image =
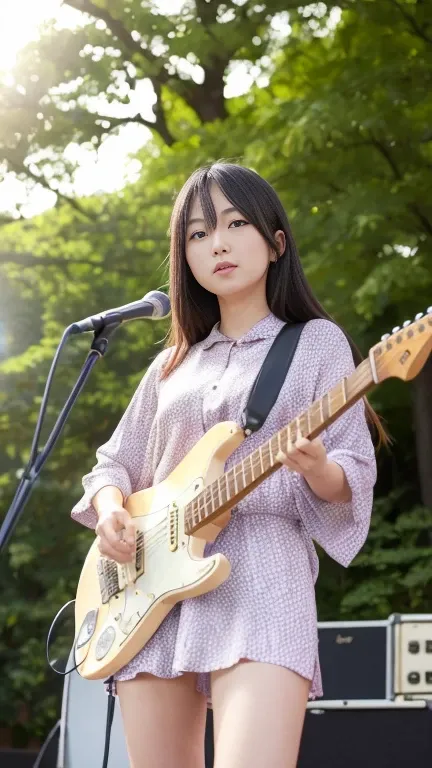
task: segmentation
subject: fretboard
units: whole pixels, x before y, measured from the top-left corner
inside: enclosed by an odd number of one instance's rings
[[[304,412],[275,434],[265,443],[205,488],[185,509],[185,531],[189,536],[234,506],[266,478],[283,465],[275,458],[279,452],[286,453],[289,447],[301,436],[312,440],[364,395],[374,384],[369,359],[365,359],[350,376],[343,379],[321,398],[317,400]]]

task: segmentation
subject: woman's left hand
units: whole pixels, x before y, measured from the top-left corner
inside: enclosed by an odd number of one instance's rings
[[[306,477],[318,477],[326,473],[328,463],[328,459],[325,447],[321,439],[317,438],[311,441],[303,437],[299,437],[296,442],[289,445],[286,453],[280,452],[277,454],[276,459],[290,469]]]

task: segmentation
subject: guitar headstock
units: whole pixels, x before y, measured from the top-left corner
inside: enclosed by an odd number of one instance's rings
[[[396,377],[406,380],[412,379],[420,372],[432,350],[432,305],[425,314],[421,313],[417,314],[413,322],[409,320],[403,323],[403,326],[394,328],[391,333],[383,336],[380,343],[371,348],[369,355],[375,382],[380,382],[390,377]]]

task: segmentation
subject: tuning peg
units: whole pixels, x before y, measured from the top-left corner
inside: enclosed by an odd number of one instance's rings
[[[416,314],[415,319],[416,321],[422,318],[424,314],[425,313],[419,312],[421,313]]]
[[[405,328],[411,324],[411,320],[408,320],[404,321],[404,322],[402,327]]]
[[[383,342],[387,340],[390,336],[390,334],[388,333],[386,334],[385,334],[381,337],[381,341],[383,341]]]
[[[392,329],[392,334],[394,334],[401,330],[399,326],[397,326]]]

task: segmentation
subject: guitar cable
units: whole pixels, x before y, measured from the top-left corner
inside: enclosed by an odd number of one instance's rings
[[[113,692],[114,686],[114,679],[111,675],[104,683],[107,687],[108,697],[104,749],[102,768],[108,768],[110,740],[115,708],[115,696]],[[51,660],[50,655],[50,645],[55,629],[57,623],[64,611],[71,605],[75,603],[75,598],[66,603],[57,613],[52,622],[47,635],[46,646],[46,657],[49,667],[57,674],[64,677],[77,670],[84,660],[73,666],[69,669],[61,670],[55,667],[55,660]]]

